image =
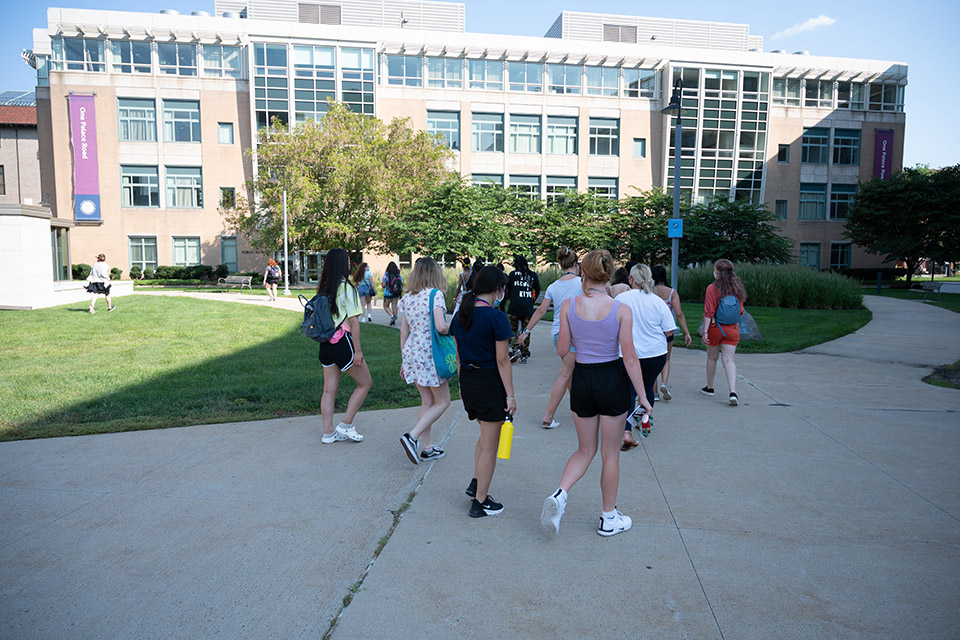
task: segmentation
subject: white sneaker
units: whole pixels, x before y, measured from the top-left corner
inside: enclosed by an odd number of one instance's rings
[[[555,493],[545,499],[541,517],[541,524],[547,531],[558,535],[560,521],[565,509],[566,499],[563,493],[562,489],[558,489]]]
[[[632,527],[632,519],[616,510],[613,518],[605,518],[601,513],[600,520],[600,524],[597,531],[599,535],[607,537],[615,535],[618,533],[628,530]]]
[[[352,440],[350,441],[359,442],[363,440],[363,436],[357,433],[353,426],[346,427],[346,429],[342,423],[337,426],[333,432],[329,434],[324,433],[321,439],[322,443],[329,444],[341,441]]]
[[[659,388],[660,395],[664,401],[669,401],[672,399],[672,395],[668,386],[662,383]]]
[[[552,419],[550,423],[549,424],[545,422],[542,423],[543,428],[548,429],[554,429],[560,426],[560,424],[556,419]]]

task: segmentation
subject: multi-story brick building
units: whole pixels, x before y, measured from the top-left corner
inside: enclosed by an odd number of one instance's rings
[[[442,134],[461,173],[545,198],[569,187],[623,197],[643,188],[672,185],[672,121],[661,113],[676,78],[683,81],[684,118],[681,188],[697,200],[717,194],[763,202],[779,215],[784,233],[795,241],[798,261],[813,267],[871,267],[879,263],[842,238],[846,208],[860,181],[901,167],[904,130],[903,98],[908,69],[902,63],[762,51],[762,38],[750,34],[747,25],[563,12],[542,38],[465,32],[463,4],[390,0],[217,0],[215,17],[199,11],[191,15],[48,9],[48,28],[35,30],[34,42],[44,195],[57,216],[77,220],[70,237],[75,256],[105,252],[130,265],[224,263],[238,270],[260,269],[263,260],[225,222],[220,206],[242,191],[253,167],[246,150],[255,145],[256,130],[276,116],[290,124],[322,116],[328,97],[383,119],[408,116],[415,127]],[[300,272],[309,280],[317,277],[318,251],[296,251]],[[79,130],[80,109],[96,113],[85,133]],[[82,169],[91,160],[77,155],[84,148],[94,153],[95,168]],[[92,134],[95,150],[77,143],[77,136]],[[74,184],[100,199],[76,197]]]

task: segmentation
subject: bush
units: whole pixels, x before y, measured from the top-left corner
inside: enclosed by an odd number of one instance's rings
[[[259,285],[263,284],[263,273],[259,272],[238,272],[236,275],[252,276],[252,285]]]
[[[86,280],[90,273],[92,268],[91,265],[84,263],[80,263],[71,265],[72,276],[74,280]]]
[[[149,268],[144,269],[142,275],[143,279],[148,280],[152,280],[155,276],[155,272],[153,268]]]
[[[737,274],[743,282],[747,292],[747,303],[752,306],[813,309],[852,309],[861,308],[863,295],[858,281],[836,273],[822,272],[797,265],[769,265],[741,264],[736,267]],[[704,301],[706,287],[713,282],[713,266],[682,270],[679,274],[678,287],[682,299],[686,301]]]
[[[156,268],[155,273],[157,279],[183,279],[183,267],[177,266],[169,266],[161,265]]]
[[[138,265],[135,265],[130,268],[129,274],[131,279],[136,280],[140,279],[143,275],[143,271],[142,267]]]
[[[214,275],[214,267],[207,265],[195,265],[183,268],[184,278],[191,279],[212,280]]]
[[[214,274],[216,278],[226,278],[229,274],[229,268],[224,264],[219,264],[216,268]]]
[[[110,273],[111,280],[120,280],[122,276],[122,270],[117,267],[112,267]]]

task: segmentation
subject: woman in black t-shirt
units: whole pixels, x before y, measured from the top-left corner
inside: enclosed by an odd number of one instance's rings
[[[508,310],[511,329],[514,333],[514,337],[511,343],[511,361],[515,362],[519,357],[521,364],[526,364],[530,354],[529,339],[519,345],[519,337],[529,323],[534,311],[534,304],[540,292],[540,284],[537,274],[529,268],[527,260],[522,255],[515,255],[513,263],[516,269],[510,273],[507,282],[507,296],[509,300],[509,306]]]

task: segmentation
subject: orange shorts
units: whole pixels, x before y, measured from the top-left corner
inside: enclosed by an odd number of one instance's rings
[[[711,323],[708,329],[708,339],[711,347],[723,344],[727,344],[735,346],[739,344],[739,328],[738,324],[728,325],[723,325],[723,333],[721,333],[720,327],[715,323]]]

